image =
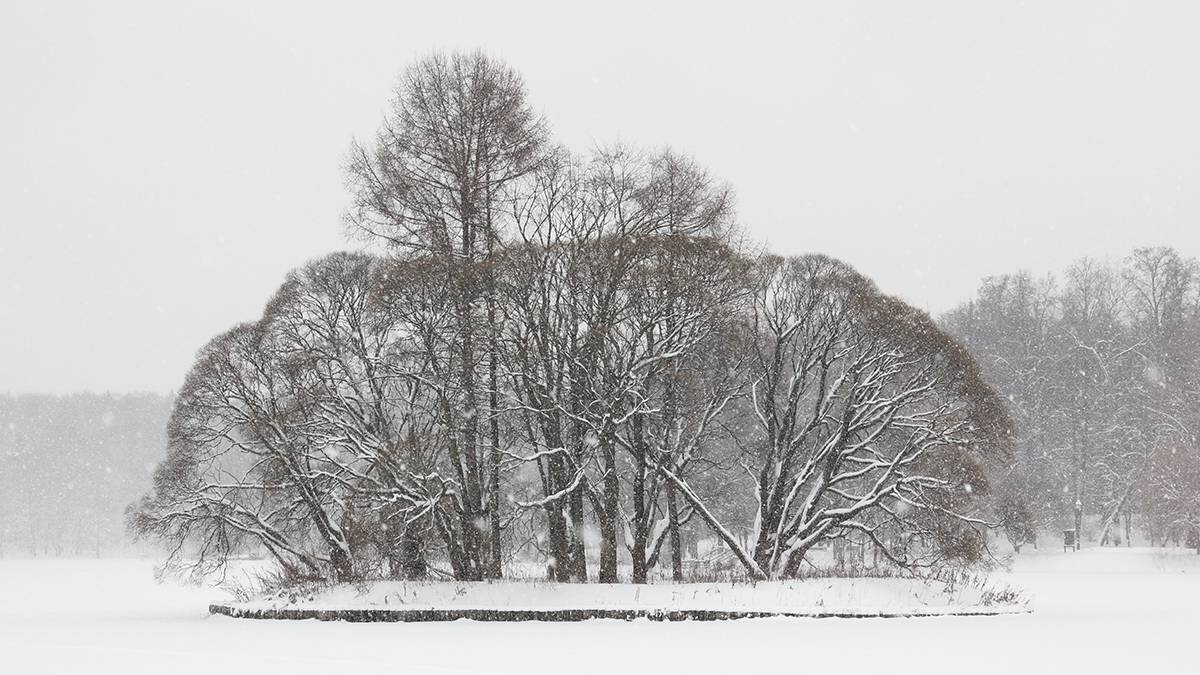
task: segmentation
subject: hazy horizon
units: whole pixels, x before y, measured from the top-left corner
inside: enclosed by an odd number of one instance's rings
[[[177,7],[148,2],[8,4],[0,10],[0,70],[13,93],[1,106],[0,229],[0,392],[171,391],[179,387],[198,347],[236,322],[254,319],[288,270],[320,254],[355,246],[344,237],[340,215],[349,202],[340,167],[352,138],[369,138],[380,122],[399,71],[433,49],[483,48],[523,72],[531,97],[562,141],[577,150],[615,141],[682,150],[732,184],[746,233],[780,254],[822,252],[842,258],[876,280],[882,289],[936,315],[969,298],[984,276],[1027,269],[1039,274],[1058,272],[1081,255],[1118,261],[1136,246],[1169,245],[1189,256],[1200,255],[1200,146],[1199,45],[1193,37],[1200,6],[1192,3],[922,4],[920,12],[884,2],[853,4],[604,3],[579,8],[531,3],[446,8],[357,3],[322,10],[282,3]]]

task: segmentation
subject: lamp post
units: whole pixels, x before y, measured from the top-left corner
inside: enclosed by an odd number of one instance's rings
[[[1077,498],[1074,504],[1075,514],[1075,550],[1078,551],[1080,547],[1082,511],[1082,504],[1081,500]]]

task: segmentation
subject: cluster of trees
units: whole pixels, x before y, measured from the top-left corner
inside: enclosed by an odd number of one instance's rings
[[[1062,280],[1023,273],[986,279],[975,299],[943,317],[943,325],[970,348],[990,382],[1007,401],[1017,429],[1013,470],[997,485],[1015,543],[1031,540],[1036,529],[1095,523],[1084,536],[1102,544],[1131,539],[1135,515],[1152,541],[1200,541],[1200,444],[1200,264],[1168,248],[1137,248],[1117,266],[1084,259],[1071,266]]]
[[[353,199],[347,225],[383,251],[329,255],[291,273],[258,321],[234,327],[204,347],[177,398],[168,431],[168,450],[149,493],[129,510],[132,531],[171,542],[176,559],[207,568],[243,551],[265,551],[293,576],[339,579],[444,574],[467,580],[501,577],[514,561],[538,561],[555,580],[645,581],[656,567],[681,579],[688,535],[706,531],[723,541],[749,577],[796,576],[814,547],[850,538],[905,566],[976,560],[983,554],[990,479],[1008,470],[1010,425],[1002,400],[986,385],[968,352],[922,313],[886,295],[845,264],[819,255],[787,259],[746,250],[735,224],[730,190],[693,161],[675,152],[606,147],[582,158],[552,143],[516,72],[481,53],[430,56],[404,72],[378,138],[353,148],[346,170]]]
[[[124,507],[150,487],[152,471],[162,456],[171,398],[153,394],[114,395],[108,394],[75,394],[67,396],[39,395],[0,395],[0,476],[5,477],[0,494],[0,555],[47,556],[98,556],[128,551],[121,515]]]

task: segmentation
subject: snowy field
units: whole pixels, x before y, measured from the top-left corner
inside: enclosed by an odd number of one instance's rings
[[[1189,551],[1116,550],[1027,552],[999,582],[1021,586],[1033,597],[1034,614],[993,617],[951,617],[900,619],[757,619],[728,622],[662,623],[601,620],[578,623],[495,623],[363,624],[243,620],[207,615],[207,603],[223,596],[212,589],[155,584],[147,561],[109,560],[0,560],[0,673],[313,673],[346,672],[449,673],[637,673],[641,672],[742,673],[795,664],[803,670],[844,668],[847,672],[1018,673],[1195,672],[1195,637],[1200,629],[1200,557]]]

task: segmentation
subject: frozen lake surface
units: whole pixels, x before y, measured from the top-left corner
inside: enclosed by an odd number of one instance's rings
[[[1194,640],[1200,627],[1200,557],[1187,550],[1099,549],[1076,553],[1028,552],[1019,558],[1012,572],[997,574],[997,580],[1022,587],[1033,597],[1033,615],[899,619],[757,619],[728,622],[668,623],[605,621],[512,624],[465,622],[417,624],[362,624],[242,620],[208,615],[207,603],[224,597],[218,590],[155,583],[150,562],[137,560],[0,560],[0,652],[5,673],[344,673],[362,670],[407,673],[633,673],[646,671],[704,673],[766,672],[770,667],[791,664],[804,669],[851,668],[855,672],[986,673],[1043,673],[1190,672],[1196,663]]]

